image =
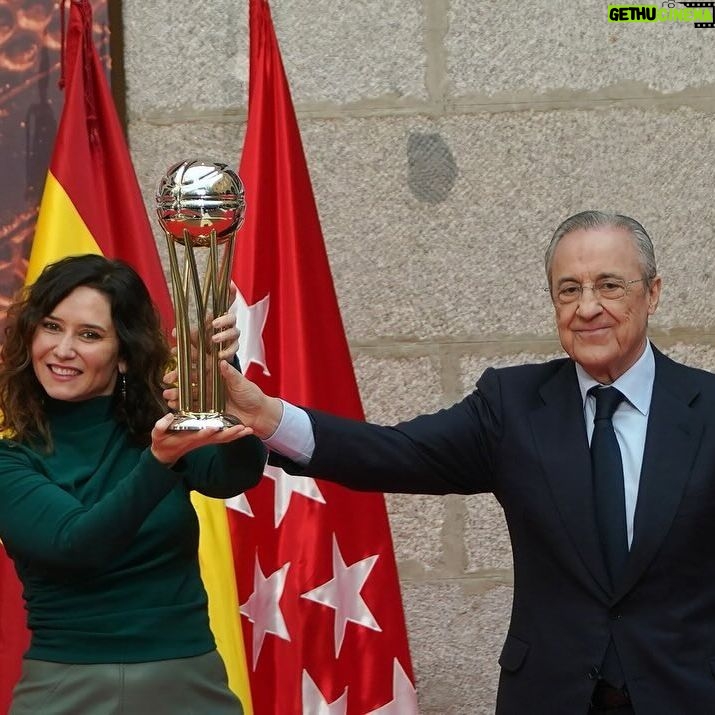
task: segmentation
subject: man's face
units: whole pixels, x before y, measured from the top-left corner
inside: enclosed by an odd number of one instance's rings
[[[563,349],[594,378],[603,384],[610,384],[632,366],[639,358],[645,347],[648,318],[657,308],[661,287],[661,279],[657,276],[649,284],[645,281],[633,282],[643,277],[643,270],[634,240],[624,228],[601,227],[594,229],[580,229],[566,235],[559,242],[554,253],[551,269],[551,291],[555,306],[557,328]],[[562,304],[556,298],[560,287],[572,284],[591,286],[608,278],[627,284],[626,295],[617,299],[608,299],[598,296],[586,286],[579,298],[572,303]]]

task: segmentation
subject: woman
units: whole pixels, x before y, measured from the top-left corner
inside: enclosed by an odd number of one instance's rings
[[[11,438],[0,440],[0,535],[23,583],[31,638],[10,715],[98,715],[123,713],[238,715],[243,712],[239,701],[227,687],[225,670],[209,628],[206,596],[197,567],[198,523],[188,495],[192,489],[212,497],[227,498],[258,483],[267,456],[261,442],[244,426],[188,432],[168,432],[172,419],[162,399],[161,379],[170,355],[148,292],[138,275],[125,263],[91,255],[68,258],[49,266],[8,312],[0,371],[0,427]]]

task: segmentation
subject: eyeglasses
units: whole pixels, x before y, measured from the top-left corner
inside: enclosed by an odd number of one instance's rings
[[[616,300],[621,299],[628,293],[630,285],[647,280],[642,278],[626,281],[614,278],[604,278],[590,285],[568,282],[560,285],[556,291],[555,295],[556,301],[560,304],[570,304],[581,300],[584,290],[589,289],[593,291],[595,298],[605,300]],[[548,288],[544,290],[551,291]]]

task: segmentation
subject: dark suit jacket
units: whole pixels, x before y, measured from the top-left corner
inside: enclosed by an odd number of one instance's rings
[[[585,715],[599,666],[611,635],[615,641],[637,715],[713,715],[715,711],[715,375],[678,364],[654,349],[656,370],[635,519],[633,544],[625,574],[614,590],[610,589],[595,525],[588,441],[574,364],[570,359],[485,371],[472,394],[451,408],[390,427],[354,422],[311,410],[317,448],[307,469],[301,470],[361,490],[433,494],[493,492],[504,509],[512,543],[514,564],[514,602],[509,630],[499,661],[501,666],[497,710],[502,715]],[[282,462],[294,474],[297,466]]]

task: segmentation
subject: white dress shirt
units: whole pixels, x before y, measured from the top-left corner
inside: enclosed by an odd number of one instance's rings
[[[283,411],[278,427],[272,435],[263,441],[270,450],[278,453],[302,466],[307,465],[311,459],[315,446],[312,424],[308,415],[304,410],[282,399]]]
[[[627,530],[629,549],[632,543],[634,519],[646,436],[648,418],[655,375],[655,360],[650,342],[647,341],[643,354],[633,366],[611,384],[627,398],[620,403],[613,416],[612,420],[623,462]],[[594,427],[595,397],[587,394],[589,389],[598,384],[580,365],[575,364],[584,407],[584,416],[590,445]]]

